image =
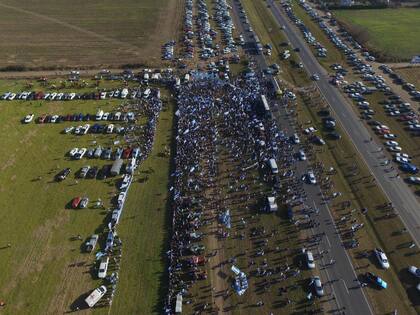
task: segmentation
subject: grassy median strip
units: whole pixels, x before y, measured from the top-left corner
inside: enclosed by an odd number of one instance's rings
[[[318,25],[306,12],[296,1],[292,1],[292,7],[293,11],[298,18],[302,20],[305,25],[310,31],[319,43],[320,42],[327,50],[327,56],[324,58],[318,58],[319,61],[327,70],[331,64],[336,63],[345,64],[345,57],[334,45],[329,39],[327,35],[320,29]],[[311,50],[316,54],[316,50],[311,46]]]
[[[297,65],[300,61],[298,56],[290,46],[282,46],[282,44],[287,42],[286,37],[285,37],[271,12],[266,6],[266,4],[260,1],[242,0],[241,2],[246,12],[254,31],[259,37],[263,45],[269,43],[273,45],[272,56],[265,58],[270,63],[278,63],[281,67],[281,78],[294,85],[299,86],[307,84],[310,80],[303,69],[294,69],[291,65],[292,63]],[[291,57],[287,60],[281,59],[281,53],[286,49],[291,51]],[[292,76],[292,71],[294,72]]]

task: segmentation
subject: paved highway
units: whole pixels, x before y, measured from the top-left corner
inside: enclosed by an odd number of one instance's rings
[[[330,295],[330,304],[332,313],[338,314],[345,310],[345,314],[373,314],[368,301],[363,290],[358,285],[356,281],[357,276],[351,261],[346,251],[342,245],[342,241],[335,225],[328,205],[323,202],[323,198],[321,190],[318,185],[310,185],[304,184],[304,188],[307,196],[308,205],[319,210],[318,215],[312,215],[312,219],[316,221],[319,225],[312,229],[313,235],[324,235],[318,245],[311,249],[318,258],[316,261],[317,266],[320,270],[321,279],[326,287],[326,294]],[[295,132],[293,125],[286,107],[272,104],[275,117],[278,122],[279,126],[286,134],[291,135]],[[246,42],[251,42],[251,47],[256,43],[250,33],[244,30],[248,28],[239,17],[240,10],[236,1],[234,1],[233,9],[234,17],[237,26],[244,36]],[[297,169],[298,177],[306,173],[308,166],[307,161],[297,162]],[[255,58],[261,70],[267,67],[264,57],[256,54]],[[320,251],[329,252],[321,258]],[[331,259],[335,260],[335,264],[330,264]]]
[[[280,25],[285,25],[285,33],[293,47],[300,47],[301,51],[300,56],[305,67],[310,74],[316,73],[320,74],[320,79],[317,83],[319,89],[327,102],[335,113],[335,117],[339,120],[345,131],[349,136],[376,180],[376,182],[382,189],[389,199],[394,205],[402,220],[418,246],[420,241],[420,205],[412,190],[399,178],[384,172],[384,167],[379,166],[383,152],[378,151],[382,145],[378,143],[367,141],[371,136],[369,132],[352,108],[353,105],[341,94],[341,92],[329,83],[327,71],[321,66],[300,34],[298,29],[287,17],[282,9],[271,0],[267,0],[275,17]]]

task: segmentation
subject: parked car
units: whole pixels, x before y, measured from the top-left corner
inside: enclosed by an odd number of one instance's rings
[[[306,181],[310,184],[315,185],[317,183],[316,178],[313,171],[311,170],[307,172],[306,177]]]
[[[315,263],[313,255],[314,254],[310,251],[306,251],[305,254],[306,258],[307,266],[309,269],[314,269],[315,267]]]
[[[304,151],[305,150],[299,150],[298,154],[299,160],[303,161],[306,160],[306,155]]]
[[[27,123],[25,124],[32,122],[33,118],[34,118],[34,114],[30,114],[26,115],[24,119],[24,123]]]
[[[109,146],[109,148],[106,148],[104,151],[103,149],[102,157],[105,159],[109,159],[107,160],[111,159],[112,150]]]
[[[106,179],[109,175],[110,167],[109,165],[105,165],[98,171],[97,175],[97,179],[100,180]]]
[[[69,151],[69,156],[73,158],[77,153],[79,150],[78,148],[74,148]]]
[[[85,178],[87,174],[91,167],[88,165],[83,167],[82,167],[80,171],[79,172],[79,176],[77,177],[81,178]]]
[[[115,160],[120,159],[123,153],[123,149],[121,148],[117,148],[115,152],[114,151],[113,160]]]
[[[420,184],[420,177],[416,177],[412,176],[407,179],[409,183],[414,184],[418,184],[416,185]]]
[[[382,279],[378,276],[377,277],[374,273],[368,272],[365,275],[366,279],[372,283],[380,287],[381,288],[386,289],[387,287],[387,283]]]
[[[75,159],[79,160],[82,159],[85,154],[87,150],[86,148],[80,148],[74,156],[74,160]]]
[[[79,206],[78,204],[79,208],[83,209],[87,207],[89,200],[89,198],[85,196],[86,197],[83,197],[80,201]]]
[[[92,179],[96,178],[98,171],[98,167],[94,167],[90,168],[86,176],[86,178]]]
[[[132,150],[132,148],[128,147],[125,149],[124,150],[122,156],[122,158],[126,159],[129,158]]]
[[[320,279],[320,277],[316,276],[314,278],[313,276],[311,283],[313,284],[315,291],[315,292],[318,296],[322,296],[324,295],[324,291],[322,283]]]
[[[103,150],[101,146],[100,146],[98,147],[97,147],[94,153],[94,157],[97,158],[99,158],[101,156],[102,152],[102,150]]]
[[[299,136],[295,133],[291,138],[292,142],[295,144],[299,144],[300,142]]]
[[[385,253],[379,248],[375,248],[374,251],[376,258],[377,256],[378,261],[382,268],[387,269],[390,267],[389,262]]]
[[[414,266],[410,266],[409,265],[408,270],[410,273],[418,278],[420,278],[420,268],[418,268]]]
[[[65,168],[56,175],[56,181],[62,181],[70,174],[71,170],[70,168]]]
[[[78,208],[80,203],[82,199],[81,197],[76,197],[73,199],[71,204],[73,209],[77,209]]]
[[[101,259],[98,271],[98,278],[103,279],[106,277],[109,261],[109,257],[105,257]]]
[[[85,248],[86,252],[92,252],[96,246],[97,242],[98,242],[99,236],[98,234],[93,234],[85,244]]]
[[[95,148],[89,148],[86,153],[85,156],[88,158],[92,158],[94,156]]]

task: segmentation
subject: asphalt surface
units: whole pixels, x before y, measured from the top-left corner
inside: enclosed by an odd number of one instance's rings
[[[338,231],[334,223],[328,204],[324,202],[321,190],[318,185],[312,185],[304,184],[304,188],[307,196],[307,205],[319,210],[318,214],[314,214],[310,217],[319,225],[311,229],[313,235],[319,235],[320,240],[318,244],[315,243],[310,249],[315,255],[317,267],[319,268],[321,279],[325,287],[325,292],[329,297],[332,313],[338,314],[344,311],[347,314],[373,314],[364,292],[360,287],[357,281],[357,276],[351,261],[343,245]],[[288,135],[292,135],[295,131],[292,120],[291,120],[286,106],[276,104],[271,101],[272,110],[280,128]],[[247,27],[240,18],[240,10],[236,1],[233,1],[233,7],[234,19],[239,30],[243,35],[251,54],[255,52],[255,42],[251,33],[246,31]],[[296,162],[297,169],[296,171],[299,178],[308,171],[308,165],[306,161]],[[263,55],[253,55],[261,70],[265,69],[267,65]],[[321,256],[320,252],[327,253]],[[296,152],[300,149],[296,146]],[[331,264],[331,260],[336,261]]]
[[[320,75],[320,80],[316,82],[323,96],[334,112],[336,117],[340,122],[344,130],[349,136],[361,156],[376,180],[376,183],[381,187],[385,194],[395,207],[397,212],[419,248],[420,240],[420,205],[414,193],[402,179],[396,177],[396,173],[385,173],[385,166],[380,166],[381,162],[385,161],[384,152],[381,151],[383,146],[375,141],[369,141],[371,135],[361,120],[357,115],[352,108],[353,105],[342,95],[340,91],[329,83],[327,71],[322,67],[313,54],[297,28],[288,18],[279,5],[274,3],[272,0],[268,0],[272,11],[279,24],[285,26],[285,33],[293,47],[301,47],[300,56],[306,69],[310,74],[317,73]]]

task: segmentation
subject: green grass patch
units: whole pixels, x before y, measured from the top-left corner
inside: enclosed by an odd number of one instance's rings
[[[65,102],[50,102],[0,101],[0,130],[4,136],[0,140],[3,153],[0,157],[1,168],[0,177],[0,217],[3,224],[0,234],[1,269],[0,280],[2,284],[0,294],[7,306],[1,310],[5,314],[59,314],[70,310],[70,306],[101,283],[96,278],[94,255],[82,252],[82,242],[74,237],[80,234],[83,241],[94,233],[100,234],[100,242],[103,247],[105,226],[119,177],[109,178],[105,180],[85,179],[76,179],[75,174],[83,165],[100,166],[113,162],[100,159],[74,161],[65,156],[72,147],[114,146],[112,141],[121,140],[120,146],[126,144],[121,136],[100,134],[79,136],[60,133],[66,126],[79,125],[75,122],[65,122],[58,124],[21,124],[20,120],[29,113],[34,113],[36,117],[42,114],[95,113],[98,108],[109,111],[116,110],[121,100],[91,101],[78,100]],[[164,289],[165,273],[165,263],[161,254],[165,250],[168,216],[167,207],[167,191],[170,169],[168,156],[159,154],[171,145],[173,104],[167,104],[158,125],[155,148],[140,169],[137,180],[145,176],[144,171],[150,171],[149,179],[143,182],[134,182],[130,190],[118,230],[124,244],[119,284],[111,311],[117,314],[154,314],[160,311],[161,295]],[[92,208],[76,210],[70,209],[66,206],[74,197],[87,195],[92,201],[102,198],[106,210]],[[21,89],[25,81],[0,81],[1,90]],[[65,181],[58,183],[54,181],[55,174],[67,166],[73,171]],[[109,308],[98,308],[93,313],[108,314]]]
[[[402,60],[407,60],[420,52],[420,42],[418,39],[418,31],[420,27],[420,8],[400,8],[398,9],[350,10],[340,10],[334,11],[334,14],[339,20],[344,22],[349,27],[349,31],[357,31],[359,37],[363,37],[368,46],[389,59]]]

